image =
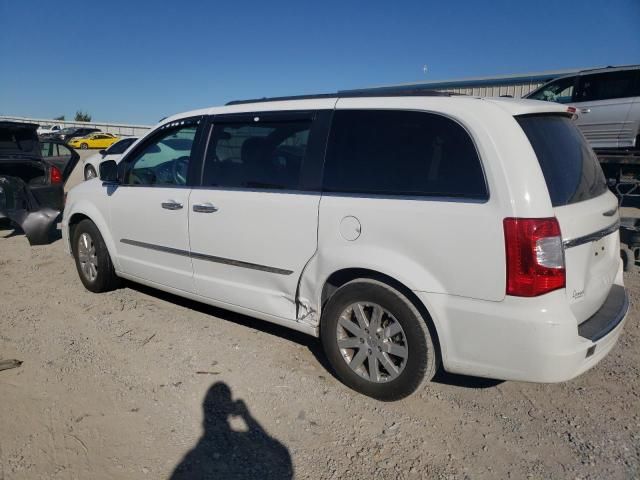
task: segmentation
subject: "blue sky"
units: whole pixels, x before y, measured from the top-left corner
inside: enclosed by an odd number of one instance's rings
[[[571,0],[538,2],[497,0],[491,1],[334,1],[274,0],[264,1],[102,1],[0,0],[0,113],[47,118],[62,114],[70,118],[78,108],[90,112],[94,120],[150,124],[171,113],[224,103],[231,99],[325,92],[375,85],[582,67],[640,63],[640,0]]]

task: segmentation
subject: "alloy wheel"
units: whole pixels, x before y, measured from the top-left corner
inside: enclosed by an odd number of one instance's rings
[[[408,344],[406,335],[401,325],[391,313],[379,305],[366,302],[357,302],[346,308],[339,317],[336,330],[337,342],[342,357],[352,371],[367,380],[377,383],[388,382],[397,378],[405,368],[408,357]]]
[[[93,240],[89,234],[85,232],[80,235],[78,242],[78,259],[82,273],[88,281],[93,282],[97,278],[98,272],[98,259],[96,255],[96,249]]]

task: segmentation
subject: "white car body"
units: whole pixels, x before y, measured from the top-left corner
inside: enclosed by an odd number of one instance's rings
[[[90,218],[102,234],[117,275],[158,289],[265,320],[316,336],[320,329],[327,282],[339,272],[373,272],[406,288],[434,322],[444,370],[455,373],[503,379],[543,382],[565,381],[592,367],[610,351],[620,335],[626,316],[626,307],[614,313],[620,318],[609,319],[611,328],[598,338],[581,337],[579,329],[598,314],[614,289],[624,292],[619,247],[617,199],[608,190],[594,198],[554,208],[534,149],[514,116],[543,114],[566,115],[566,107],[539,101],[463,97],[465,96],[324,98],[248,103],[199,110],[170,117],[145,137],[189,119],[231,114],[254,114],[257,123],[264,112],[413,111],[452,119],[470,135],[481,162],[489,197],[482,201],[440,197],[333,194],[316,189],[302,192],[255,188],[114,186],[100,182],[83,182],[68,193],[62,228],[66,247],[71,253],[70,232],[81,218]],[[530,298],[507,295],[504,218],[556,219],[560,226],[567,286]],[[137,154],[134,147],[125,156]],[[177,209],[165,209],[168,203]]]
[[[137,139],[137,137],[127,137],[119,140],[108,148],[93,155],[84,160],[84,167],[83,169],[85,181],[95,177],[94,173],[99,175],[99,167],[102,162],[110,160],[116,161],[117,164],[126,152]]]
[[[40,125],[37,130],[37,134],[40,135],[50,134],[57,133],[62,129],[59,125]]]

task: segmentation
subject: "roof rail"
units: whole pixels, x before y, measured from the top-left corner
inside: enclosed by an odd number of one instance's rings
[[[334,93],[276,97],[266,97],[255,99],[229,101],[226,105],[236,105],[253,103],[274,102],[278,101],[299,100],[333,98],[381,97],[424,96],[451,96],[451,93],[422,88],[415,88],[409,89],[405,88],[385,87],[380,88],[349,90],[345,90]]]

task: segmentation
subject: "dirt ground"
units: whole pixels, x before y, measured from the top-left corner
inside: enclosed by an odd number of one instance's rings
[[[0,371],[0,479],[210,478],[353,478],[598,478],[640,478],[640,329],[638,325],[640,298],[640,274],[626,275],[632,306],[625,333],[612,353],[593,370],[570,382],[552,385],[501,382],[443,374],[423,390],[402,402],[382,403],[354,393],[338,382],[326,369],[318,341],[296,332],[131,284],[105,295],[90,294],[80,283],[72,259],[64,253],[62,242],[30,248],[24,236],[0,229],[0,358],[17,358],[25,363],[17,369]]]

